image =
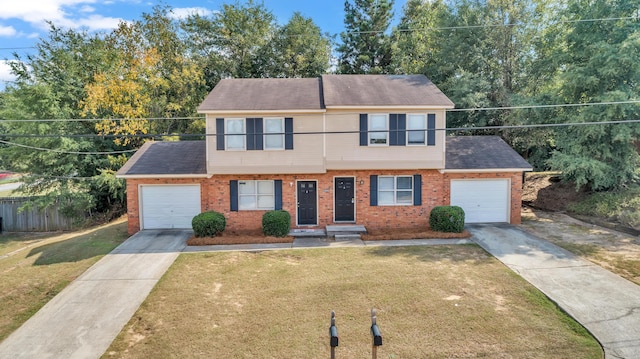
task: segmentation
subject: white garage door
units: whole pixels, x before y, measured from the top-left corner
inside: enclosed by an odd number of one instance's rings
[[[460,206],[465,212],[465,223],[509,222],[510,182],[506,179],[494,179],[490,180],[451,180],[450,203],[453,205]]]
[[[140,193],[141,223],[142,229],[150,229],[191,228],[191,222],[194,216],[201,212],[200,197],[200,185],[149,185],[147,186],[140,186]]]

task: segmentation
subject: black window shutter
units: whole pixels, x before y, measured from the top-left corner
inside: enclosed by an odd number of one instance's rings
[[[435,114],[428,114],[427,123],[427,145],[431,146],[435,145],[436,141],[436,134],[435,130],[436,124],[436,118]]]
[[[254,121],[254,140],[255,150],[263,150],[263,119],[261,118],[255,118]]]
[[[406,114],[398,114],[397,121],[398,125],[397,126],[397,145],[401,146],[405,146],[406,144]]]
[[[216,150],[224,150],[225,148],[224,124],[224,118],[216,118]]]
[[[230,183],[230,210],[233,211],[238,211],[238,181],[236,180],[231,180]]]
[[[254,135],[254,122],[252,118],[247,118],[245,122],[246,122],[246,149],[249,150],[254,150],[255,148]]]
[[[274,183],[274,197],[275,205],[274,209],[277,210],[281,210],[282,208],[282,180],[275,180]]]
[[[422,184],[421,175],[414,175],[413,178],[413,195],[414,193],[413,204],[415,206],[421,206],[422,204]]]
[[[368,115],[366,114],[360,114],[360,146],[367,146],[368,144]]]
[[[294,148],[293,133],[293,118],[285,118],[285,150],[291,150]]]
[[[378,190],[378,180],[377,182],[378,176],[376,175],[371,175],[370,178],[370,206],[377,206],[378,204],[377,194]]]
[[[396,114],[390,114],[389,117],[389,145],[392,146],[397,146],[398,144],[397,138],[398,132],[398,115]]]
[[[263,150],[262,125],[262,118],[246,118],[246,132],[247,146],[247,150]]]

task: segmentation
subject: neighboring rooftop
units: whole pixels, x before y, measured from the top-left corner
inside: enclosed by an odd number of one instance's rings
[[[329,107],[336,106],[435,106],[449,108],[453,108],[454,104],[445,94],[424,75],[322,75],[325,106]]]
[[[492,169],[509,169],[532,170],[532,166],[525,160],[503,140],[497,136],[446,136],[445,170],[450,170],[454,169],[469,170]]]
[[[118,176],[153,175],[206,175],[206,146],[205,141],[179,141],[177,142],[146,142],[127,162],[117,173]]]
[[[198,108],[198,111],[244,111],[287,110],[323,110],[321,83],[319,78],[246,78],[244,79],[222,79],[209,94]]]

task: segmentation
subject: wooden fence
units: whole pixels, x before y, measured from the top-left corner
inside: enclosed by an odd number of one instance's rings
[[[34,206],[30,209],[20,211],[20,208],[32,199],[28,197],[13,197],[9,198],[0,198],[0,231],[5,232],[42,232],[64,230],[71,230],[73,225],[73,220],[65,217],[59,213],[59,209],[57,205],[40,210]]]

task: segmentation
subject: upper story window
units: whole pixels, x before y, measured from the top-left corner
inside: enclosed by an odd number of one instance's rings
[[[226,150],[242,150],[246,149],[245,136],[245,119],[241,118],[228,118],[225,122],[225,133],[229,135],[226,138]]]
[[[360,146],[376,145],[393,146],[416,146],[423,145],[431,146],[435,145],[436,140],[435,131],[436,119],[435,114],[360,114]]]
[[[292,150],[294,145],[293,136],[293,118],[216,118],[216,150]]]
[[[388,139],[389,135],[388,128],[388,122],[387,115],[381,114],[373,114],[369,116],[369,145],[388,145]]]
[[[424,145],[425,143],[426,116],[421,114],[407,114],[407,145]]]
[[[281,150],[285,148],[284,123],[284,118],[264,118],[264,149],[269,150]]]

